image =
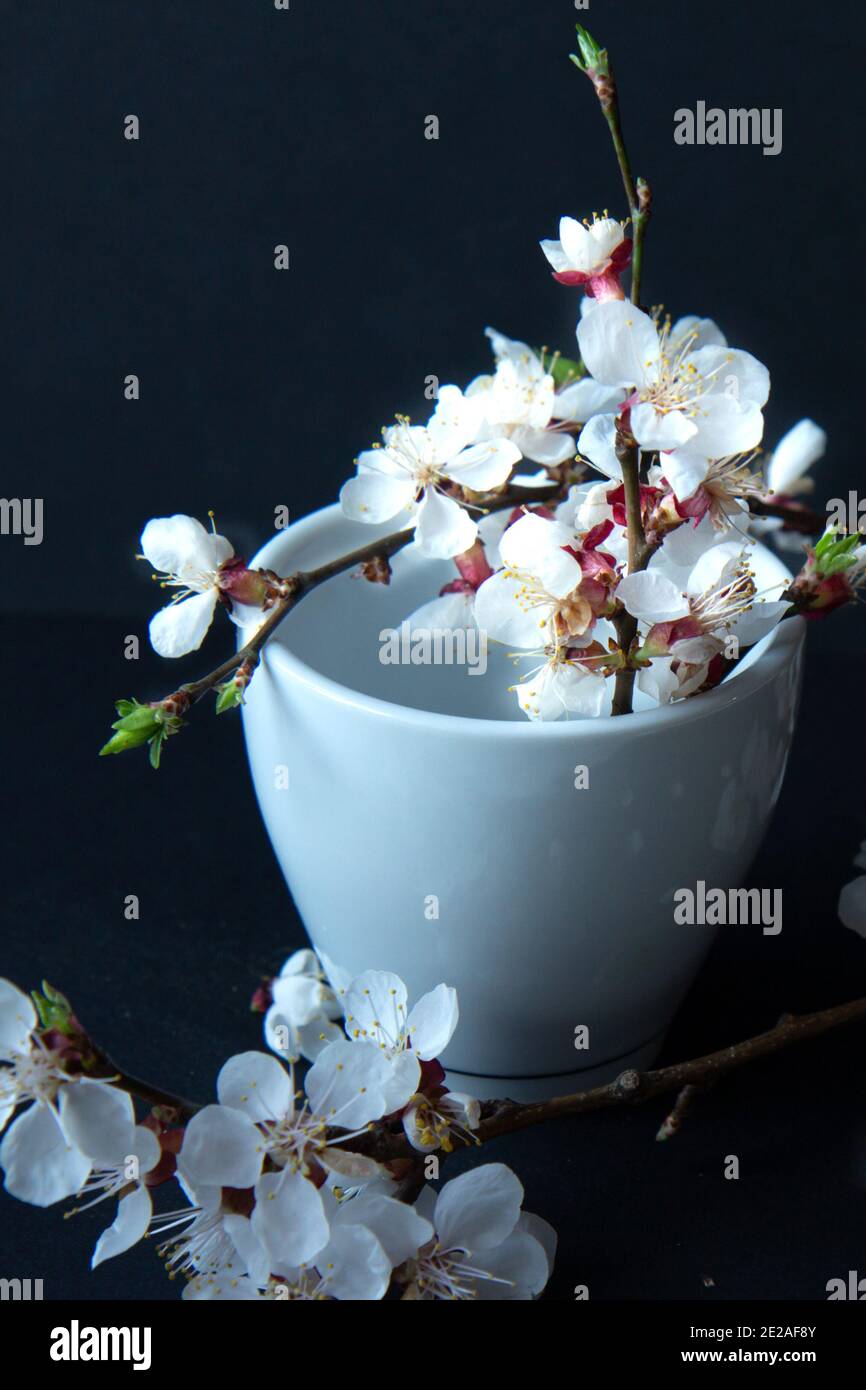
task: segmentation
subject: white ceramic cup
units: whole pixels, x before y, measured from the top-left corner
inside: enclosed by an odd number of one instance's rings
[[[395,558],[393,583],[386,587],[344,574],[305,597],[270,642],[246,697],[244,725],[256,792],[275,852],[313,944],[351,974],[370,968],[393,970],[407,982],[411,1000],[443,980],[458,989],[461,1019],[444,1059],[452,1087],[483,1096],[541,1097],[593,1085],[629,1067],[649,1065],[718,928],[674,922],[674,893],[699,882],[725,890],[739,885],[760,843],[780,789],[797,710],[804,623],[789,619],[750,653],[720,688],[692,700],[623,717],[530,724],[505,688],[514,675],[503,653],[493,653],[484,677],[453,667],[386,666],[379,660],[381,630],[393,628],[455,575],[451,563],[426,560],[412,547]],[[285,574],[321,563],[375,539],[378,530],[352,522],[331,506],[280,532],[253,561]],[[788,577],[782,562],[760,545],[751,557],[760,585]]]

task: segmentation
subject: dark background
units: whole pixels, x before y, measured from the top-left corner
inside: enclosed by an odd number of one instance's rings
[[[0,536],[4,972],[26,987],[45,975],[71,995],[84,1020],[117,1058],[156,1081],[208,1099],[221,1061],[261,1036],[245,1005],[259,974],[270,973],[303,937],[257,816],[236,721],[200,715],[154,776],[142,756],[96,762],[117,694],[155,695],[204,668],[200,657],[168,672],[144,646],[139,664],[123,660],[124,635],[145,632],[155,596],[133,553],[149,515],[215,509],[220,527],[247,554],[269,535],[278,503],[296,515],[333,500],[357,453],[396,410],[421,411],[425,376],[464,382],[488,364],[483,326],[571,350],[577,300],[550,279],[536,241],[555,234],[559,215],[605,208],[624,217],[616,167],[590,85],[567,62],[576,17],[614,54],[634,168],[653,183],[656,213],[647,240],[644,298],[674,313],[707,313],[772,369],[767,442],[808,413],[831,434],[817,500],[860,486],[862,17],[855,6],[730,1],[722,6],[599,0],[580,13],[567,0],[295,1],[282,13],[269,0],[5,2],[0,112],[2,142],[2,495],[44,497],[45,541],[38,547]],[[526,1204],[556,1225],[562,1242],[551,1294],[565,1301],[585,1282],[593,1298],[823,1298],[826,1281],[865,1265],[866,1137],[862,1032],[850,1031],[744,1073],[701,1102],[674,1143],[652,1143],[666,1106],[587,1118],[501,1142],[490,1156],[512,1163],[526,1185]],[[866,945],[837,924],[835,901],[866,827],[859,770],[863,635],[849,612],[813,633],[802,721],[776,820],[749,882],[784,889],[785,929],[778,939],[726,931],[667,1042],[671,1061],[768,1028],[783,1010],[816,1009],[864,992]],[[0,1199],[0,1275],[44,1277],[46,1297],[175,1297],[148,1247],[87,1275],[88,1256],[107,1209],[68,1222]],[[783,108],[783,153],[771,159],[753,147],[676,147],[672,113],[701,99],[709,105]],[[741,1156],[741,1181],[722,1179],[725,1155]],[[141,401],[124,401],[123,378],[141,376]],[[126,894],[141,896],[141,921],[123,919]],[[289,244],[291,270],[274,271],[275,244]],[[126,114],[140,116],[140,141],[122,138]],[[424,117],[439,116],[439,142],[424,140]]]

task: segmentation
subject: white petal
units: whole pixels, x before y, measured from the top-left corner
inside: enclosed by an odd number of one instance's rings
[[[838,907],[838,914],[843,925],[861,936],[866,937],[866,876],[861,876],[845,886],[841,891]]]
[[[45,1207],[77,1193],[86,1181],[91,1169],[91,1161],[67,1141],[51,1106],[36,1103],[21,1114],[8,1129],[0,1146],[0,1165],[5,1173],[5,1188],[13,1197],[40,1207]]]
[[[809,419],[803,419],[784,435],[773,452],[767,474],[767,484],[771,491],[784,494],[788,492],[792,484],[801,478],[826,452],[827,436],[825,431]]]
[[[764,420],[760,407],[750,402],[739,402],[732,397],[720,394],[704,396],[698,405],[695,420],[698,426],[698,433],[693,442],[693,448],[712,458],[719,458],[751,450],[759,444],[763,434]]]
[[[725,335],[712,319],[687,314],[674,323],[669,336],[670,351],[674,352],[681,350],[688,336],[689,342],[689,350],[694,351],[701,347],[710,345],[727,346]]]
[[[332,1229],[329,1243],[317,1258],[316,1266],[326,1283],[325,1292],[333,1298],[350,1301],[370,1301],[381,1300],[389,1289],[392,1267],[387,1255],[373,1233],[363,1225],[343,1224]]]
[[[387,1256],[392,1267],[396,1267],[416,1255],[419,1249],[434,1237],[433,1226],[410,1205],[377,1193],[362,1193],[358,1196],[340,1206],[338,1220],[340,1224],[361,1224],[373,1232]]]
[[[504,1242],[478,1257],[475,1263],[491,1277],[475,1279],[473,1286],[477,1297],[483,1301],[504,1300],[528,1300],[543,1289],[549,1276],[549,1268],[546,1254],[541,1244],[528,1232],[518,1227]]]
[[[306,1076],[305,1088],[313,1113],[327,1120],[329,1124],[349,1130],[360,1127],[388,1113],[387,1089],[392,1077],[392,1066],[389,1056],[373,1041],[350,1042],[346,1040],[330,1043],[320,1054]]]
[[[547,663],[544,668],[525,681],[513,687],[520,708],[531,720],[554,721],[568,714],[574,714],[584,717],[597,717],[601,711],[606,691],[606,682],[603,676],[593,674],[571,663]]]
[[[431,487],[427,487],[417,513],[416,542],[422,553],[431,558],[447,559],[462,553],[473,545],[477,532],[476,524],[465,509],[454,500],[443,496]]]
[[[686,443],[698,433],[698,426],[681,411],[669,411],[661,414],[652,404],[644,403],[633,407],[630,413],[631,428],[634,437],[644,450],[673,450]]]
[[[408,619],[411,633],[422,633],[437,630],[448,631],[475,630],[474,602],[475,598],[474,593],[457,591],[445,594],[423,605],[412,613]]]
[[[364,1037],[393,1048],[398,1046],[404,1034],[408,1013],[408,994],[404,982],[392,972],[370,970],[364,972],[353,980],[344,998],[347,1031],[351,1037]]]
[[[527,1232],[535,1238],[542,1247],[547,1261],[548,1277],[552,1272],[554,1264],[558,1242],[558,1237],[554,1228],[544,1219],[534,1214],[523,1211],[517,1224],[516,1230]],[[530,1290],[535,1297],[540,1293],[543,1286],[536,1286],[530,1282]]]
[[[256,1051],[251,1051],[231,1057],[222,1067],[217,1080],[217,1093],[220,1104],[243,1113],[252,1122],[272,1121],[283,1118],[291,1111],[293,1090],[290,1075],[275,1057]]]
[[[267,1283],[271,1271],[269,1253],[262,1239],[249,1218],[233,1213],[223,1217],[223,1228],[231,1240],[237,1252],[245,1271],[251,1282],[260,1287],[264,1287]]]
[[[789,602],[763,599],[755,602],[752,608],[742,615],[731,625],[730,634],[735,636],[743,649],[756,644],[774,628],[791,606]]]
[[[743,404],[750,403],[762,407],[768,399],[770,387],[770,377],[767,368],[751,354],[741,350],[706,345],[689,354],[688,363],[695,368],[702,381],[704,389],[716,393],[731,394]]]
[[[234,553],[232,546],[225,538],[208,531],[197,519],[180,514],[169,517],[152,519],[145,527],[140,540],[142,553],[156,571],[185,578],[192,574],[214,570]]]
[[[384,1087],[382,1114],[391,1114],[402,1110],[416,1092],[420,1083],[421,1070],[418,1057],[414,1050],[406,1050],[385,1059],[388,1069],[388,1073]]]
[[[552,431],[528,425],[519,425],[513,430],[512,439],[522,455],[531,460],[550,467],[572,459],[576,452],[576,445],[572,436],[568,433]]]
[[[145,1236],[152,1216],[152,1204],[149,1192],[142,1184],[136,1184],[132,1192],[120,1198],[115,1221],[99,1236],[90,1265],[92,1270],[108,1259],[125,1252]]]
[[[149,633],[151,644],[159,655],[166,658],[180,657],[199,648],[212,622],[217,601],[217,589],[213,587],[203,592],[169,605],[158,612],[150,622]]]
[[[543,589],[552,596],[562,599],[581,583],[582,574],[579,563],[565,548],[574,543],[573,529],[529,511],[507,529],[500,543],[500,554],[507,567],[535,577]]]
[[[513,467],[521,458],[521,451],[517,444],[506,438],[495,438],[466,448],[443,467],[442,472],[455,481],[478,492],[482,492],[499,486],[507,481]]]
[[[29,1049],[29,1035],[37,1026],[38,1016],[32,1000],[10,981],[0,977],[0,1059],[10,1060],[14,1054],[26,1054]]]
[[[399,477],[387,476],[381,472],[360,471],[357,475],[346,482],[340,491],[340,504],[344,513],[352,519],[373,524],[386,521],[411,508],[415,489],[413,479],[405,474]]]
[[[311,1261],[328,1242],[329,1228],[321,1196],[314,1184],[297,1171],[285,1170],[279,1173],[265,1173],[256,1184],[256,1204],[251,1218],[254,1231],[264,1243],[271,1256],[274,1271],[279,1273],[279,1266],[295,1266]]]
[[[597,259],[597,250],[586,228],[578,221],[570,217],[562,217],[559,225],[560,241],[571,268],[587,273],[595,266]]]
[[[88,1157],[95,1166],[108,1168],[119,1164],[130,1155],[133,1143],[135,1123],[134,1107],[130,1095],[104,1082],[83,1080],[62,1087],[59,1104],[59,1123],[68,1141]]]
[[[419,999],[409,1014],[408,1028],[412,1049],[422,1060],[437,1058],[444,1051],[456,1028],[459,1016],[457,991],[443,983]]]
[[[705,481],[709,468],[709,458],[701,452],[695,452],[686,449],[663,455],[660,461],[664,476],[678,500],[683,501],[691,497],[700,485]],[[678,534],[685,527],[680,527],[674,534]]]
[[[612,414],[593,416],[584,427],[578,439],[578,450],[596,469],[612,480],[622,481],[622,469],[615,450],[616,428],[616,416]]]
[[[624,388],[601,385],[591,377],[586,377],[571,384],[556,394],[554,403],[553,418],[561,420],[585,423],[594,415],[615,411],[625,398]]]
[[[455,385],[446,385],[439,388],[436,409],[426,429],[435,452],[435,458],[441,465],[452,459],[477,437],[483,418],[483,406],[477,398],[467,396]]]
[[[674,583],[660,572],[650,570],[627,575],[621,580],[616,589],[616,596],[633,616],[651,623],[666,621],[685,616],[689,613],[688,601]]]
[[[595,311],[583,318],[578,326],[577,335],[582,360],[593,378],[604,385],[621,387],[649,385],[656,380],[659,355],[659,339],[655,324],[650,317],[625,300],[608,300],[600,303]]]
[[[555,271],[562,272],[570,269],[570,262],[564,250],[560,241],[547,239],[539,243],[546,258]]]
[[[145,1176],[160,1162],[162,1155],[162,1149],[158,1139],[152,1130],[142,1125],[136,1125],[133,1132],[133,1140],[129,1156],[135,1158],[138,1162],[138,1171],[140,1176]]]
[[[326,1013],[335,1001],[333,992],[323,980],[312,975],[296,975],[280,976],[272,982],[272,990],[273,1000],[285,1017],[291,1020],[294,1025],[303,1025]]]
[[[193,1116],[186,1127],[181,1153],[182,1166],[194,1186],[226,1186],[244,1188],[253,1186],[260,1174],[264,1155],[263,1138],[253,1123],[245,1114],[221,1105],[209,1105]]]
[[[500,1163],[491,1163],[475,1168],[446,1183],[440,1192],[436,1202],[434,1223],[439,1241],[444,1250],[458,1248],[470,1252],[490,1249],[502,1243],[512,1232],[519,1218],[523,1194],[523,1187],[512,1170]]]
[[[315,951],[307,948],[302,948],[292,953],[284,963],[277,978],[281,979],[297,975],[305,975],[320,978],[322,974],[320,963]]]
[[[501,569],[479,587],[475,601],[475,617],[479,628],[488,638],[517,649],[535,650],[546,642],[553,606],[533,608],[524,604],[525,580]]]
[[[650,666],[640,670],[637,677],[638,688],[644,693],[661,704],[668,704],[677,690],[679,683],[677,675],[672,671],[672,657],[654,658]]]

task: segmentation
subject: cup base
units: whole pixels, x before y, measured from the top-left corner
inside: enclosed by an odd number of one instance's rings
[[[451,1090],[465,1092],[480,1100],[509,1099],[521,1102],[537,1101],[589,1090],[610,1083],[626,1070],[644,1070],[652,1065],[660,1051],[664,1040],[664,1033],[635,1049],[601,1064],[568,1072],[536,1076],[504,1077],[469,1074],[449,1067],[446,1071],[446,1084]]]

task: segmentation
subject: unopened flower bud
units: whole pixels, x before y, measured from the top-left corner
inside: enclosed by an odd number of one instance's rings
[[[244,560],[237,556],[233,556],[222,564],[217,571],[217,585],[221,595],[234,602],[256,608],[263,608],[269,596],[270,586],[267,576],[263,571],[249,569]]]

